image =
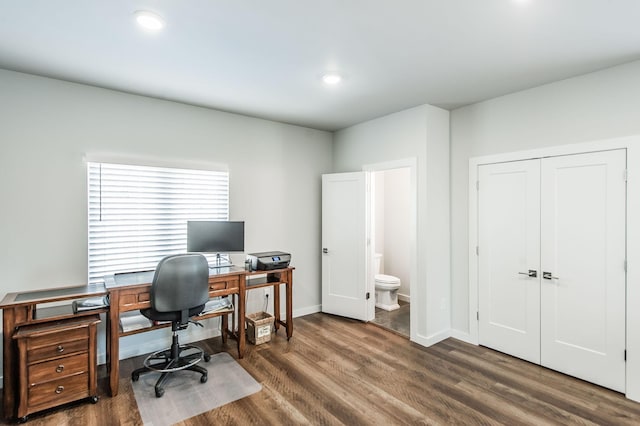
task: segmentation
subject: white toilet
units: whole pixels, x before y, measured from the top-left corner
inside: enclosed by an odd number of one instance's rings
[[[374,275],[375,284],[375,306],[384,310],[391,311],[399,308],[397,293],[401,285],[400,279],[394,276],[386,275],[380,273],[382,261],[382,255],[377,253],[374,255],[375,277]]]

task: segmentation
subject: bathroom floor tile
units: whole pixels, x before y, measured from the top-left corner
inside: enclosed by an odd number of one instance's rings
[[[394,331],[405,336],[409,337],[410,333],[410,304],[403,301],[399,301],[400,308],[393,311],[387,311],[376,307],[375,318],[372,322],[383,327]]]

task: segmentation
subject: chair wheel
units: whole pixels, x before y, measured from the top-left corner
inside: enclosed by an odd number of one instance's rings
[[[205,362],[209,362],[211,358],[212,357],[208,354],[204,354],[204,357],[203,358]]]
[[[139,374],[137,373],[132,373],[131,376],[131,380],[135,382],[139,380]]]
[[[202,383],[206,383],[208,379],[208,375],[202,375],[200,381]]]
[[[164,394],[164,389],[160,388],[156,388],[155,391],[156,397],[159,398],[163,396]]]

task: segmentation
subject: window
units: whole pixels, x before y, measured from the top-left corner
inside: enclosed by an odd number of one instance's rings
[[[188,220],[229,220],[229,180],[227,171],[194,170],[88,162],[88,283],[102,282],[104,276],[113,273],[154,269],[160,259],[167,255],[186,251],[186,232]]]

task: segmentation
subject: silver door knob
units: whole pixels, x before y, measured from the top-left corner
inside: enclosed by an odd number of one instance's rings
[[[558,277],[554,277],[552,274],[552,272],[543,272],[543,277],[544,279],[553,280],[551,279],[557,280],[560,278]]]
[[[535,270],[528,270],[528,272],[518,272],[518,274],[525,275],[529,277],[537,277],[537,271]]]

